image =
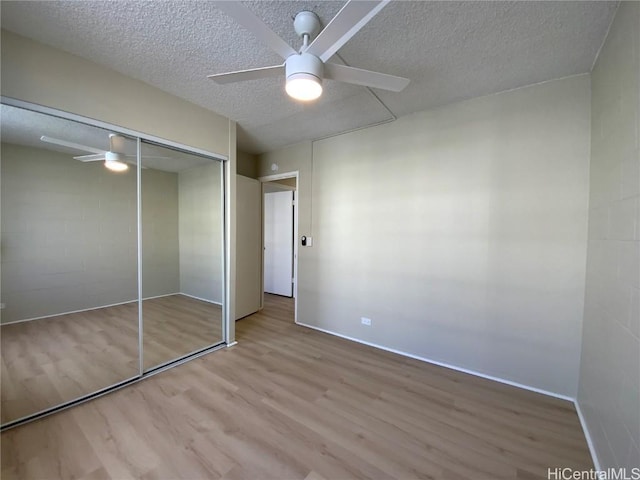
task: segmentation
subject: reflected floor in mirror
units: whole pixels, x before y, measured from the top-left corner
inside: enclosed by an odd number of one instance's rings
[[[143,330],[143,348],[144,368],[147,370],[180,357],[223,341],[222,324],[222,309],[220,305],[204,301],[183,295],[172,295],[143,301],[143,317],[144,321]]]
[[[138,308],[137,301],[125,304],[31,321],[2,325],[0,332],[1,340],[1,418],[3,424],[91,393],[135,376],[139,373],[138,338]],[[145,365],[154,366],[222,341],[221,306],[182,295],[172,295],[143,301],[145,324]]]

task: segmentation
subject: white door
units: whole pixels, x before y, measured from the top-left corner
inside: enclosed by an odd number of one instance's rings
[[[264,198],[264,292],[290,297],[293,295],[292,283],[293,273],[293,191],[283,191],[279,192],[265,193]]]

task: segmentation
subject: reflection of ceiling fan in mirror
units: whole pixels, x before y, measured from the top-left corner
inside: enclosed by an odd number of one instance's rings
[[[130,155],[125,153],[125,137],[112,133],[109,136],[109,151],[68,141],[41,135],[40,140],[44,142],[91,153],[87,155],[75,156],[73,158],[80,161],[85,162],[104,161],[105,167],[113,171],[120,172],[128,170],[128,164],[136,165],[136,155]],[[167,159],[169,157],[146,157],[151,158]]]

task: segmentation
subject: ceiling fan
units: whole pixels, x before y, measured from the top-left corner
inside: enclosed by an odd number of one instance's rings
[[[44,142],[91,153],[87,155],[75,156],[73,158],[80,161],[85,162],[104,161],[105,167],[113,171],[119,172],[128,170],[128,164],[136,165],[136,155],[129,155],[125,153],[125,137],[112,133],[109,136],[109,151],[103,150],[97,148],[76,143],[47,136],[41,136],[40,140]],[[153,157],[156,158],[168,158],[166,157]]]
[[[348,83],[398,92],[402,91],[409,83],[409,79],[334,63],[327,61],[383,8],[392,0],[374,1],[349,0],[324,29],[320,30],[320,20],[314,12],[304,11],[297,14],[294,20],[294,29],[304,42],[298,52],[274,32],[260,19],[239,1],[215,1],[216,6],[265,43],[284,59],[284,64],[280,65],[209,75],[209,78],[220,84],[230,83],[276,76],[286,74],[286,91],[292,98],[303,101],[316,100],[322,93],[322,79],[330,79]]]

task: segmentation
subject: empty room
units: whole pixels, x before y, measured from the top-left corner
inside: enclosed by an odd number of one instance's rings
[[[213,1],[1,1],[0,140],[0,438],[2,479],[413,479],[640,479],[640,1]]]

